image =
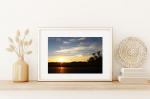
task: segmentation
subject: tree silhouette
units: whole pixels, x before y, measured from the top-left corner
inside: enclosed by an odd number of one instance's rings
[[[91,56],[88,60],[88,62],[94,62],[96,60],[92,57]]]
[[[88,60],[88,62],[102,62],[102,51],[98,51],[94,53],[92,53],[92,55]]]

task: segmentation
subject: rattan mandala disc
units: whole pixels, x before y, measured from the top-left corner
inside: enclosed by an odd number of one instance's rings
[[[128,38],[123,40],[120,44],[118,50],[118,55],[120,63],[125,67],[130,68],[135,68],[141,66],[146,57],[147,53],[147,49],[145,45],[142,41],[135,37],[130,37]]]

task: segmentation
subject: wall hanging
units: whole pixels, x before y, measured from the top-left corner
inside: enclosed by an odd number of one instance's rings
[[[112,79],[112,28],[40,28],[39,31],[39,59],[38,80],[40,81],[111,81]]]

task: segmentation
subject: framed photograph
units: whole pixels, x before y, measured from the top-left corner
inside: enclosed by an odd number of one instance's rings
[[[112,81],[112,28],[40,28],[39,31],[39,57],[38,76],[38,80],[41,81]]]

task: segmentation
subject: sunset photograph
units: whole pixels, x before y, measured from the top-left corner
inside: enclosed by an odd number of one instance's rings
[[[65,73],[102,73],[103,64],[102,45],[103,38],[101,37],[48,37],[48,73],[56,73],[60,74]]]

